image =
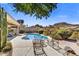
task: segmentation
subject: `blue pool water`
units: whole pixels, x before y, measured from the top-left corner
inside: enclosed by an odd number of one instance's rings
[[[31,33],[27,34],[24,38],[24,39],[33,40],[35,39],[40,40],[47,40],[48,38],[49,37],[36,33]]]

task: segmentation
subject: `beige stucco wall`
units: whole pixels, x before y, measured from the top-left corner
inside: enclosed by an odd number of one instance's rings
[[[8,23],[16,26],[20,26],[21,25],[8,14],[7,15],[7,21]]]

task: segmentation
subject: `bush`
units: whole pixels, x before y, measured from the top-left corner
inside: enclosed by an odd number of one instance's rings
[[[79,38],[79,32],[76,31],[75,30],[69,38],[74,40],[78,40]]]
[[[43,33],[45,35],[49,35],[51,33],[47,30],[44,30]]]
[[[61,36],[62,39],[68,39],[72,34],[73,33],[69,30],[63,29],[59,29],[61,30],[58,30],[57,34]]]
[[[44,34],[43,33],[42,29],[41,31],[39,31],[40,34]]]
[[[2,52],[7,52],[11,50],[12,50],[12,43],[11,42],[7,42],[6,45],[2,50]]]
[[[24,30],[20,30],[19,34],[20,33],[22,34],[26,32]]]

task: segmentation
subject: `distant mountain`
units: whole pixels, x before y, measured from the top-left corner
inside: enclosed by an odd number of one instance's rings
[[[71,26],[69,25],[74,26],[79,26],[79,24],[70,24],[65,22],[62,22],[54,24],[54,26],[59,25],[68,25]]]
[[[79,28],[79,24],[71,24],[64,22],[59,22],[61,23],[57,23],[52,26],[57,27],[63,27],[74,28]]]
[[[59,25],[72,25],[70,24],[65,22],[62,22],[54,24],[54,26]]]

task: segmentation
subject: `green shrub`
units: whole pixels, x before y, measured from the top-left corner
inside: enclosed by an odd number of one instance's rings
[[[62,39],[68,39],[72,34],[73,33],[69,30],[65,29],[62,29],[58,30],[57,34],[61,36]]]
[[[43,33],[42,29],[41,31],[39,31],[40,34],[44,34]]]
[[[57,39],[67,39],[72,35],[72,31],[65,29],[57,29],[59,30],[52,31],[50,35],[52,38]]]
[[[2,50],[2,52],[7,52],[11,50],[12,50],[12,43],[11,42],[7,42],[6,45]]]
[[[47,30],[44,30],[43,33],[45,35],[49,35],[51,33]]]
[[[20,30],[20,31],[18,32],[22,34],[26,32],[24,30]]]
[[[68,38],[75,40],[79,40],[79,31],[74,31],[70,37]]]

